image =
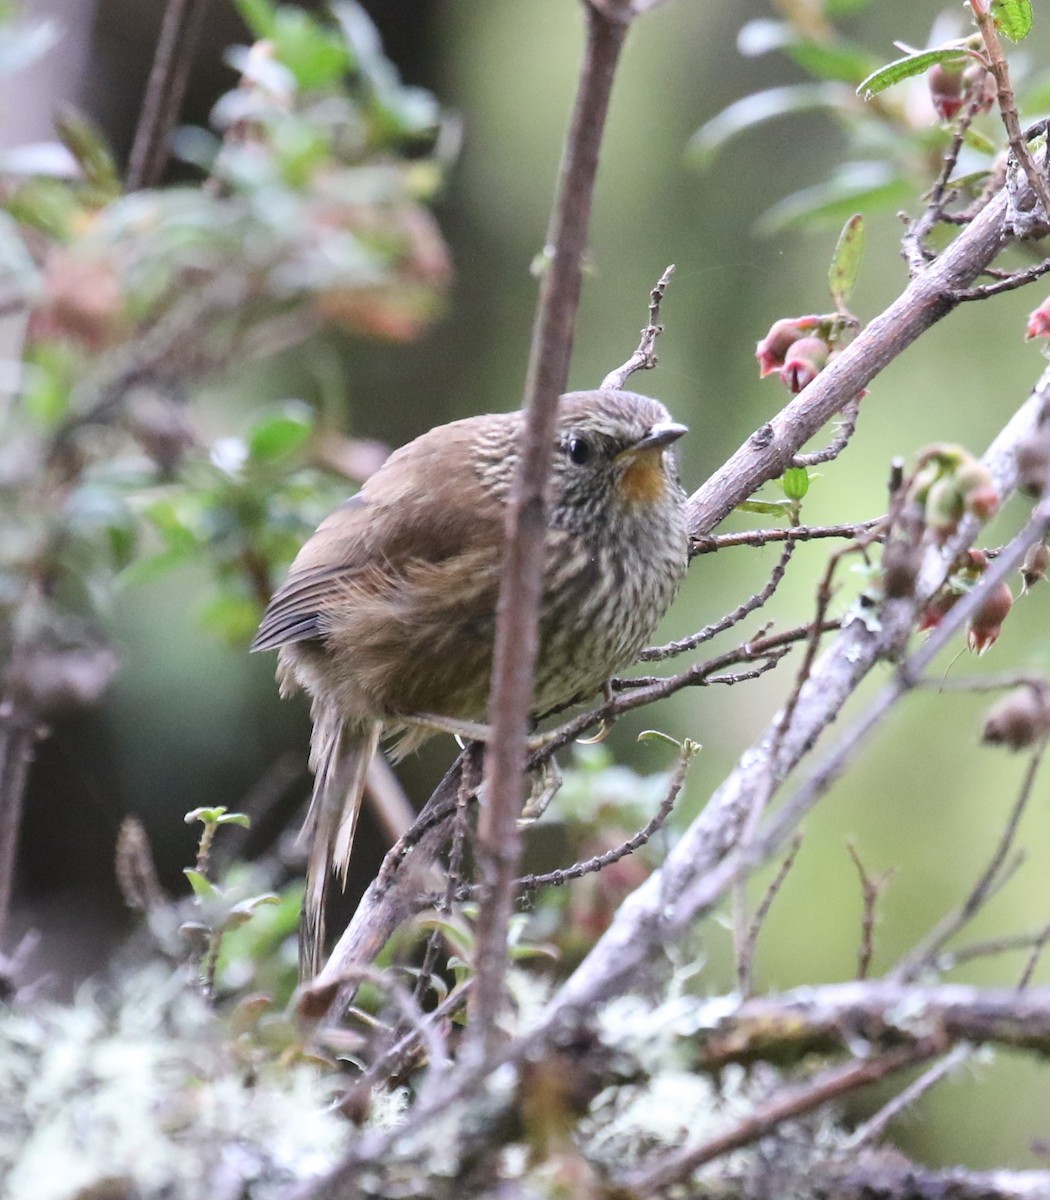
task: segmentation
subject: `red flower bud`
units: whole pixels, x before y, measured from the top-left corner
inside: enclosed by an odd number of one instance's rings
[[[937,592],[927,604],[919,618],[918,627],[918,632],[928,632],[938,627],[944,617],[961,598],[961,594],[946,587]]]
[[[1041,305],[1030,313],[1025,332],[1025,340],[1031,340],[1037,338],[1050,338],[1050,298],[1046,298]]]
[[[815,379],[827,362],[829,351],[828,345],[822,338],[809,336],[799,339],[790,347],[780,372],[780,378],[792,393],[797,393]]]
[[[964,75],[960,64],[936,63],[927,74],[927,80],[933,105],[939,116],[945,120],[951,120],[962,106],[964,89]]]
[[[800,339],[819,327],[822,319],[817,314],[793,318],[781,319],[774,323],[765,337],[757,343],[755,356],[760,364],[760,379],[781,369],[788,351]]]
[[[1013,603],[1012,593],[1005,581],[989,591],[977,611],[971,619],[967,634],[967,646],[973,652],[981,656],[993,645],[1000,635],[1002,623],[1009,613]]]

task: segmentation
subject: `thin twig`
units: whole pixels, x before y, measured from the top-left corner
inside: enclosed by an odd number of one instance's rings
[[[1024,172],[1030,187],[1041,205],[1044,220],[1050,220],[1050,191],[1045,177],[1034,162],[1022,132],[1008,68],[996,25],[986,0],[969,0],[988,55],[988,65],[996,81],[1000,114],[1014,155]]]
[[[1024,286],[1040,278],[1050,271],[1050,258],[1025,270],[1014,272],[992,283],[961,289],[955,292],[953,298],[959,302],[980,301]]]
[[[728,548],[742,546],[760,547],[769,543],[785,541],[796,542],[823,539],[853,539],[885,523],[885,516],[862,522],[819,526],[805,525],[744,531],[715,535],[707,535],[694,539],[689,550],[693,557]]]
[[[847,1148],[854,1149],[880,1141],[890,1123],[908,1108],[912,1106],[939,1082],[968,1061],[973,1056],[973,1048],[966,1044],[956,1046],[939,1061],[931,1066],[903,1089],[867,1120],[857,1127],[847,1141]]]
[[[762,589],[725,616],[687,637],[667,644],[643,649],[638,656],[638,662],[660,661],[682,654],[699,646],[743,621],[746,617],[760,608],[773,596],[783,579],[797,543],[793,541],[787,541],[769,579]]]
[[[743,996],[751,995],[753,982],[753,966],[757,941],[773,903],[788,877],[803,843],[803,836],[800,831],[793,839],[786,854],[757,907],[745,934],[738,940],[743,950],[738,954],[737,967],[738,991]]]
[[[841,419],[834,437],[826,447],[817,451],[795,454],[793,461],[793,467],[811,467],[834,460],[844,451],[855,432],[859,413],[861,396],[858,395],[846,403],[841,410]]]
[[[1021,819],[1029,801],[1037,774],[1048,744],[1045,738],[1033,753],[1016,799],[989,861],[964,901],[955,911],[948,914],[897,965],[889,974],[890,978],[908,981],[917,977],[953,936],[966,926],[987,901],[999,883],[1007,857],[1014,843]]]
[[[543,546],[546,531],[547,485],[558,400],[567,380],[598,159],[615,71],[627,31],[628,5],[622,3],[587,9],[587,34],[583,63],[547,241],[549,262],[541,286],[525,387],[525,422],[516,482],[508,508],[507,538],[496,617],[492,678],[488,713],[492,734],[485,761],[486,803],[478,816],[477,857],[484,896],[476,929],[476,984],[472,997],[471,1037],[475,1055],[492,1051],[499,1042],[498,1016],[504,1001],[508,929],[521,853],[521,838],[517,823],[523,807],[526,746],[537,646]],[[624,19],[611,19],[606,8]]]
[[[791,1119],[881,1080],[889,1075],[932,1056],[942,1048],[940,1041],[925,1039],[910,1046],[900,1048],[866,1060],[856,1060],[822,1071],[805,1083],[784,1089],[765,1104],[742,1118],[723,1133],[700,1144],[669,1153],[663,1152],[655,1164],[641,1167],[630,1173],[625,1182],[636,1194],[650,1196],[686,1180],[700,1167],[754,1142]]]
[[[622,389],[630,375],[637,371],[653,369],[659,364],[655,350],[656,342],[664,327],[659,323],[660,307],[675,268],[672,264],[667,267],[650,293],[649,314],[647,326],[641,331],[641,339],[637,349],[623,365],[608,373],[601,383],[602,389]]]
[[[948,183],[955,168],[968,131],[982,103],[983,77],[982,82],[974,85],[971,89],[970,95],[954,126],[951,140],[942,160],[941,170],[930,192],[926,209],[917,221],[911,222],[902,242],[902,249],[912,277],[926,266],[931,253],[925,249],[925,240],[937,224],[946,221],[945,207],[954,197],[954,193],[947,194]]]
[[[847,849],[857,870],[861,885],[863,906],[861,943],[858,952],[858,968],[856,977],[860,980],[867,979],[874,951],[874,932],[878,899],[895,872],[891,870],[876,878],[872,878],[866,870],[857,850],[855,843],[847,841]]]
[[[666,793],[657,811],[647,823],[631,837],[608,851],[567,867],[540,874],[525,875],[515,881],[516,892],[523,894],[555,886],[561,886],[586,875],[598,872],[631,854],[646,844],[664,825],[670,816],[684,783],[688,768],[699,747],[687,740],[682,747],[678,763],[673,773]],[[463,886],[457,890],[455,899],[460,902],[476,898],[478,888]]]
[[[208,0],[168,0],[129,161],[126,185],[128,192],[154,186],[159,182],[168,156],[168,138],[175,123],[183,100]]]

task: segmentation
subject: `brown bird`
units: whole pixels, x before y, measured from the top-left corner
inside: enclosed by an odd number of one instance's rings
[[[428,716],[447,726],[483,721],[489,690],[497,600],[505,540],[506,507],[517,465],[522,413],[516,412],[471,417],[432,429],[393,454],[359,491],[327,517],[302,548],[266,611],[251,649],[280,649],[277,676],[283,696],[301,687],[312,697],[311,765],[316,779],[303,835],[311,838],[301,937],[301,965],[306,976],[319,970],[324,937],[323,906],[331,871],[345,879],[367,768],[382,736],[400,735],[396,756],[416,748],[436,731]],[[687,431],[655,400],[621,390],[567,393],[559,402],[532,712],[536,716],[598,692],[615,672],[632,662],[669,606],[685,573],[688,555],[684,499],[669,446]]]

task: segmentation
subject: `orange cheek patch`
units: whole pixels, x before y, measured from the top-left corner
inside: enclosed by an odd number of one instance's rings
[[[657,449],[639,452],[629,464],[621,477],[620,486],[624,498],[630,502],[643,503],[656,503],[662,499],[666,490],[666,476],[663,466],[663,449]]]

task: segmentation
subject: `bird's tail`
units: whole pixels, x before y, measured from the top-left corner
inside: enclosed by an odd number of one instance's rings
[[[322,965],[325,937],[324,907],[331,874],[336,871],[344,888],[368,766],[378,746],[380,726],[377,722],[347,724],[333,707],[315,705],[311,746],[311,764],[315,777],[313,794],[301,837],[309,842],[306,882],[300,926],[300,974],[303,979],[314,977]]]

